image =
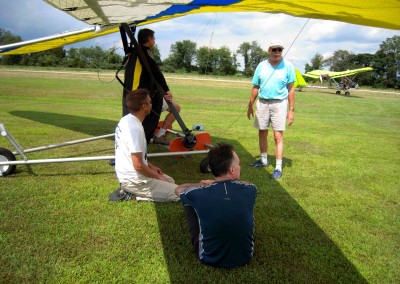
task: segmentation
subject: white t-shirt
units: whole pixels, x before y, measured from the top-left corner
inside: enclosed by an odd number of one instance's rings
[[[115,132],[115,169],[117,177],[120,183],[125,182],[131,182],[136,183],[148,181],[150,178],[143,175],[134,169],[133,163],[131,157],[131,153],[142,153],[143,161],[147,166],[147,144],[143,127],[141,122],[136,116],[129,114],[123,117],[122,117],[117,126]]]

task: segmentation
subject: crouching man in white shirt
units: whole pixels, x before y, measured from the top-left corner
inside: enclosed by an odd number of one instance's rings
[[[175,195],[175,190],[178,185],[174,183],[174,179],[167,175],[159,168],[147,161],[147,144],[145,134],[142,124],[145,117],[151,112],[152,106],[152,102],[147,90],[143,89],[138,89],[128,94],[126,100],[130,113],[121,118],[115,131],[115,169],[117,177],[120,183],[120,188],[110,194],[109,199],[113,201],[136,199],[138,201],[151,201],[158,202],[179,201],[179,197]]]

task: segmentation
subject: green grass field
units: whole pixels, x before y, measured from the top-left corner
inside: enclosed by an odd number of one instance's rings
[[[0,283],[283,283],[400,283],[400,176],[400,94],[374,93],[354,91],[350,97],[338,96],[331,90],[308,89],[296,93],[295,124],[285,131],[284,177],[278,181],[270,180],[273,166],[263,169],[254,169],[246,166],[258,156],[257,131],[245,115],[251,87],[250,81],[240,82],[185,80],[169,77],[168,82],[177,102],[182,106],[181,114],[188,128],[200,122],[211,135],[213,144],[223,141],[233,144],[241,160],[242,178],[257,185],[258,195],[255,210],[255,255],[253,261],[244,267],[231,270],[216,269],[202,265],[194,258],[181,203],[162,204],[129,202],[109,203],[107,195],[119,185],[109,161],[41,164],[28,166],[18,166],[14,174],[0,179]],[[121,85],[110,76],[101,78],[109,83],[100,82],[95,74],[24,72],[1,68],[0,73],[0,121],[24,149],[112,133],[121,115]],[[179,183],[194,182],[212,177],[199,172],[199,164],[205,155],[197,155],[185,158],[152,158],[152,162],[161,167]],[[108,155],[113,155],[113,138],[93,142],[27,154],[29,159]],[[14,150],[5,137],[0,137],[0,147]],[[270,135],[270,159],[274,166],[273,141]],[[167,151],[150,144],[150,152]],[[178,123],[173,128],[178,131]]]

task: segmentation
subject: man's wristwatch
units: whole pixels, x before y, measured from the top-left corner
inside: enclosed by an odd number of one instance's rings
[[[288,109],[294,111],[294,107],[291,107]]]

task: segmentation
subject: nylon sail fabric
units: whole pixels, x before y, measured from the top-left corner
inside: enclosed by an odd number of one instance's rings
[[[336,0],[282,0],[278,1],[274,0],[179,0],[102,0],[98,1],[92,0],[44,0],[45,2],[87,24],[109,28],[100,32],[88,31],[73,35],[65,35],[61,34],[56,38],[40,40],[35,42],[19,43],[0,47],[0,55],[22,54],[36,52],[54,48],[90,39],[96,37],[119,31],[119,24],[124,23],[142,25],[170,19],[196,13],[232,12],[251,12],[282,13],[297,17],[331,20],[361,25],[391,29],[400,30],[400,22],[398,18],[400,11],[400,0],[392,0],[379,1],[373,0],[354,0],[350,1]]]

